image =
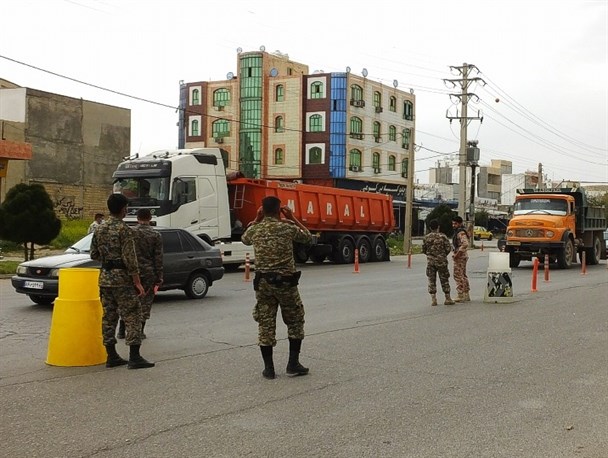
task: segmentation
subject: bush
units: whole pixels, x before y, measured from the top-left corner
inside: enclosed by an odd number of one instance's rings
[[[50,247],[57,249],[65,249],[72,245],[86,235],[91,221],[81,219],[79,220],[63,220],[61,230],[58,236],[50,242]]]
[[[389,246],[390,255],[395,256],[408,254],[404,252],[404,238],[402,234],[398,235],[391,235],[387,240],[388,248]],[[421,246],[414,244],[412,238],[411,250],[413,254],[417,254],[421,253]]]

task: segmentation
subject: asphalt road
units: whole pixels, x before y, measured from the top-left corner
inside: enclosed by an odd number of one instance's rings
[[[202,301],[191,301],[179,292],[162,292],[154,307],[141,354],[157,362],[156,368],[134,371],[125,368],[85,367],[53,367],[45,364],[52,311],[14,293],[8,279],[0,280],[0,431],[2,456],[11,457],[586,457],[608,457],[608,271],[605,261],[581,274],[578,266],[568,271],[552,270],[549,283],[539,274],[537,292],[531,292],[531,262],[513,272],[515,302],[506,304],[483,303],[489,250],[472,252],[469,267],[473,302],[432,308],[426,288],[424,256],[415,255],[409,269],[406,257],[395,257],[391,263],[364,264],[356,275],[352,266],[306,265],[300,286],[307,313],[306,334],[301,361],[312,369],[307,377],[289,378],[284,373],[288,350],[284,325],[280,324],[275,363],[280,377],[271,382],[261,377],[262,364],[251,314],[253,295],[251,283],[243,281],[243,273],[226,274]],[[118,350],[126,356],[127,350],[121,342]]]

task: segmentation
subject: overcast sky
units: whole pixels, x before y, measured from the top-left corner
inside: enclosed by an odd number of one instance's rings
[[[251,52],[264,45],[268,52],[280,51],[313,70],[344,71],[348,65],[355,74],[366,68],[369,78],[391,86],[396,78],[400,89],[413,89],[416,95],[416,179],[421,183],[428,182],[428,169],[459,149],[459,124],[445,118],[448,108],[455,114],[456,102],[448,95],[459,90],[445,85],[443,78],[456,78],[449,66],[476,65],[487,84],[470,88],[481,100],[469,106],[469,115],[480,113],[484,122],[470,122],[468,140],[479,140],[482,166],[492,159],[512,160],[515,173],[537,169],[539,161],[550,179],[608,183],[608,0],[415,1],[385,0],[337,2],[328,1],[194,0],[0,0],[0,76],[19,85],[132,109],[131,154],[177,147],[177,112],[179,81],[221,80],[236,69],[238,47]],[[45,73],[41,69],[160,104],[147,103]]]

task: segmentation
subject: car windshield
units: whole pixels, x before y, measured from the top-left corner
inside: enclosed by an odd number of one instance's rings
[[[168,200],[169,181],[169,177],[130,177],[128,178],[122,178],[115,180],[113,187],[113,192],[117,193],[121,193],[126,196],[129,200],[130,205],[158,205],[163,201]]]
[[[88,234],[83,238],[76,242],[66,250],[66,253],[74,253],[72,252],[81,253],[87,253],[90,251],[90,247],[93,234]]]
[[[562,199],[538,198],[528,198],[526,199],[522,199],[517,201],[514,206],[514,215],[518,215],[534,213],[557,215],[566,215],[567,211],[567,202]]]

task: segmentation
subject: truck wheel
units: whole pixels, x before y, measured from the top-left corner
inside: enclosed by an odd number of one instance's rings
[[[359,251],[358,255],[360,263],[366,263],[371,261],[372,254],[371,249],[371,245],[370,241],[366,237],[362,237],[358,242],[358,251]]]
[[[190,276],[184,289],[186,295],[191,299],[201,299],[205,297],[208,291],[210,283],[208,276],[203,272],[195,272]]]
[[[334,262],[340,264],[349,264],[354,262],[354,244],[352,240],[347,237],[342,237],[339,242],[336,251],[332,255]]]
[[[318,264],[323,263],[326,258],[326,255],[321,255],[311,254],[310,257],[313,263],[317,263]]]
[[[303,264],[307,262],[309,256],[306,247],[302,245],[296,245],[298,246],[294,246],[294,258],[296,263]]]
[[[574,253],[574,247],[572,242],[569,238],[565,243],[565,246],[558,252],[557,259],[558,267],[561,269],[567,269],[571,267]]]
[[[592,248],[586,249],[586,263],[589,265],[597,265],[601,258],[602,245],[599,236],[594,236],[593,240],[593,244]]]
[[[381,262],[386,259],[387,249],[385,239],[381,236],[376,236],[373,240],[372,246],[371,261],[374,262]]]
[[[54,297],[53,297],[31,294],[27,296],[35,303],[39,305],[49,305],[53,303],[55,299]]]
[[[509,267],[512,268],[516,268],[519,266],[520,262],[520,258],[517,254],[513,252],[509,252]]]

